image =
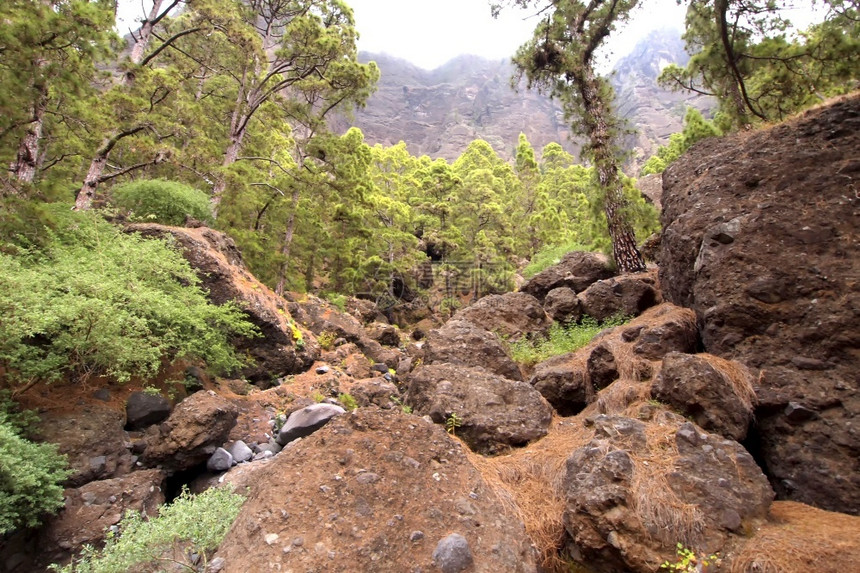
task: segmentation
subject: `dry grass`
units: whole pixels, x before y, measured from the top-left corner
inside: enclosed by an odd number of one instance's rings
[[[486,458],[470,452],[469,456],[491,488],[495,491],[504,504],[522,520],[528,534],[540,552],[541,564],[548,573],[568,573],[570,564],[560,556],[565,536],[563,517],[566,501],[562,485],[566,461],[573,451],[584,445],[592,438],[593,430],[584,427],[579,419],[565,419],[554,417],[548,435],[527,449],[519,450],[505,456]]]
[[[752,383],[753,377],[747,367],[737,361],[729,360],[710,354],[703,353],[696,355],[707,360],[731,384],[734,394],[739,398],[746,409],[751,411],[756,402],[756,396]]]
[[[797,502],[779,501],[772,504],[770,515],[771,520],[760,528],[731,561],[730,573],[807,573],[813,571],[820,573],[845,573],[858,570],[860,562],[860,517],[824,511]]]

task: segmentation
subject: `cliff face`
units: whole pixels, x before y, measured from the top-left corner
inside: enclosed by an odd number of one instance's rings
[[[361,54],[362,61],[374,61],[380,66],[381,76],[377,91],[369,100],[365,109],[357,111],[353,124],[361,129],[369,143],[389,146],[405,141],[411,154],[455,160],[474,139],[485,139],[502,157],[513,158],[519,133],[525,133],[537,151],[550,142],[558,142],[574,154],[579,148],[569,140],[569,130],[558,105],[534,91],[526,90],[523,81],[516,91],[510,86],[514,68],[507,60],[488,60],[473,56],[461,56],[432,71],[422,70],[403,60],[385,55]]]
[[[630,175],[638,174],[641,164],[656,152],[658,146],[667,143],[670,135],[683,129],[682,121],[688,107],[695,107],[706,114],[716,107],[715,99],[687,92],[676,92],[668,90],[658,85],[657,79],[664,68],[671,64],[686,65],[689,58],[684,48],[684,43],[678,30],[663,29],[654,31],[636,45],[631,53],[618,61],[612,72],[611,81],[616,93],[616,109],[637,132],[624,138],[623,148],[633,153],[627,170]]]
[[[516,70],[508,60],[488,60],[473,56],[461,56],[432,71],[423,70],[403,60],[388,55],[361,53],[360,60],[377,62],[382,73],[377,89],[364,108],[356,112],[354,121],[339,120],[337,128],[344,132],[349,124],[359,127],[370,144],[393,145],[403,140],[413,155],[425,155],[454,161],[474,139],[484,139],[504,158],[513,159],[519,133],[524,132],[537,152],[551,141],[558,143],[577,156],[581,144],[571,140],[569,127],[558,104],[533,90],[527,90],[523,80],[513,89],[510,82]],[[658,86],[656,79],[668,63],[684,64],[687,59],[679,31],[654,31],[616,64],[610,78],[617,95],[616,107],[638,133],[625,138],[623,147],[634,152],[627,170],[631,175],[638,173],[639,165],[674,133],[680,131],[687,104],[707,110],[712,104],[710,99],[666,90]]]

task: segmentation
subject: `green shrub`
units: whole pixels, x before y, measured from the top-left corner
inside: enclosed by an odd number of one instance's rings
[[[201,556],[205,565],[207,553],[217,548],[237,516],[245,498],[225,488],[213,488],[193,497],[186,489],[171,504],[160,507],[158,517],[147,520],[137,512],[127,513],[120,522],[118,535],[109,534],[104,548],[100,551],[88,546],[77,561],[63,567],[53,565],[51,569],[64,573],[125,573],[135,566],[161,561],[168,561],[178,563],[193,571],[197,570],[192,564],[190,553],[196,553]],[[175,555],[177,546],[184,543],[190,544],[183,555]]]
[[[522,274],[524,278],[530,278],[549,267],[559,263],[566,254],[573,251],[588,251],[589,249],[576,242],[571,242],[560,245],[547,245],[540,249],[532,258],[528,265],[523,269]]]
[[[586,315],[579,324],[564,325],[559,323],[553,323],[545,336],[532,339],[523,338],[508,344],[512,359],[519,363],[527,365],[534,365],[551,357],[572,352],[587,345],[595,336],[605,329],[623,324],[628,321],[629,317],[622,315],[616,315],[601,323]]]
[[[0,361],[10,382],[20,385],[32,380],[56,380],[68,372],[84,378],[91,374],[106,374],[123,383],[135,375],[150,376],[158,372],[164,360],[203,359],[215,372],[228,372],[242,365],[228,339],[234,335],[251,336],[257,331],[234,304],[218,306],[209,303],[193,269],[166,241],[146,239],[124,233],[94,215],[68,212],[49,234],[45,247],[23,249],[16,255],[0,253]]]
[[[213,220],[209,197],[206,193],[182,183],[160,179],[127,182],[111,189],[110,200],[111,205],[129,213],[135,220],[151,220],[162,224],[180,226],[184,224],[187,216],[209,223]]]
[[[323,298],[333,305],[341,312],[346,312],[346,307],[347,299],[346,295],[331,292],[323,293]]]
[[[343,406],[347,411],[352,411],[358,408],[358,404],[355,398],[351,395],[347,393],[340,393],[338,396],[338,400]]]
[[[62,508],[64,503],[62,482],[70,473],[66,468],[66,457],[57,453],[55,444],[38,444],[31,442],[20,435],[18,429],[7,417],[6,412],[0,412],[0,536],[19,527],[33,527],[39,524],[41,518]]]

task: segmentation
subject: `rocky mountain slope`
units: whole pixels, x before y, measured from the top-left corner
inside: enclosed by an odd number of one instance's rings
[[[558,104],[519,83],[515,91],[510,84],[515,70],[508,60],[493,61],[471,56],[461,56],[432,71],[427,71],[390,55],[362,53],[361,61],[376,61],[382,71],[377,91],[369,100],[366,107],[356,112],[353,124],[361,129],[370,144],[392,145],[404,140],[413,155],[427,155],[454,161],[473,139],[487,140],[499,154],[508,159],[513,157],[519,133],[525,133],[537,151],[550,142],[557,142],[576,155],[580,144],[571,140],[569,127]],[[611,80],[618,96],[617,105],[620,112],[639,133],[624,140],[626,147],[634,153],[629,173],[635,174],[641,161],[652,155],[658,145],[666,143],[670,134],[681,131],[681,121],[688,104],[704,109],[712,105],[709,99],[671,92],[659,87],[655,81],[662,68],[669,63],[683,64],[688,58],[677,30],[660,30],[652,33],[616,64]]]
[[[708,571],[850,572],[860,560],[857,366],[858,331],[857,192],[860,94],[852,95],[769,129],[701,142],[665,173],[660,271],[616,276],[604,256],[574,251],[512,293],[485,297],[423,335],[388,324],[370,302],[354,301],[344,311],[310,295],[281,299],[250,276],[229,241],[216,231],[145,226],[154,235],[169,234],[206,279],[213,295],[234,297],[274,343],[264,353],[247,346],[256,386],[245,380],[210,379],[198,369],[181,372],[198,387],[166,397],[178,372],[153,382],[164,394],[147,401],[138,387],[35,386],[22,397],[40,410],[40,427],[69,454],[74,472],[66,486],[66,508],[39,530],[21,531],[0,540],[0,572],[42,571],[49,561],[66,559],[85,543],[98,543],[127,508],[149,512],[187,483],[196,491],[231,483],[247,500],[205,571],[563,572],[574,565],[596,573],[649,572],[676,561],[677,543],[700,555],[718,554],[721,564]],[[575,321],[584,313],[606,317],[619,310],[637,317],[599,335],[583,348],[527,367],[512,360],[507,341],[539,336],[553,321]],[[182,544],[170,556],[200,570]]]

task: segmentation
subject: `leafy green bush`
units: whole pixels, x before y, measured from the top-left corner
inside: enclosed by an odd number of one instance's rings
[[[151,219],[156,222],[168,225],[180,226],[184,224],[187,216],[209,223],[213,220],[209,197],[206,193],[182,183],[159,179],[127,182],[111,189],[111,205],[132,214],[135,219],[142,220]]]
[[[559,245],[547,245],[540,249],[532,258],[528,265],[523,269],[522,274],[525,278],[530,278],[542,271],[560,262],[563,256],[572,251],[586,251],[591,250],[576,242],[571,242]]]
[[[202,359],[216,372],[228,372],[242,365],[229,341],[232,335],[252,336],[256,331],[234,304],[218,306],[209,303],[196,275],[185,260],[163,240],[146,239],[124,233],[94,215],[66,212],[49,232],[45,247],[21,249],[16,255],[0,253],[0,352],[0,363],[13,385],[35,380],[54,380],[70,372],[83,377],[94,373],[110,375],[122,383],[134,375],[149,376],[157,373],[165,359]]]
[[[44,515],[56,512],[64,505],[63,488],[60,484],[70,473],[66,468],[66,457],[57,453],[55,444],[38,444],[31,442],[20,435],[15,423],[8,419],[6,412],[0,410],[0,536],[21,526],[32,527],[38,525]]]
[[[207,553],[217,548],[237,516],[245,498],[226,488],[213,488],[193,497],[186,489],[171,504],[160,507],[158,517],[146,520],[139,512],[127,513],[120,522],[118,535],[109,534],[104,548],[99,551],[87,545],[78,561],[64,567],[52,566],[53,570],[63,573],[125,573],[135,566],[161,561],[168,561],[182,564],[190,570],[198,570],[191,565],[190,553],[194,552],[202,557],[205,565]],[[177,545],[184,542],[190,545],[184,555],[175,555]]]
[[[566,326],[559,323],[553,323],[549,329],[546,336],[530,339],[524,338],[508,344],[512,359],[519,363],[527,365],[534,365],[551,357],[572,352],[587,345],[598,333],[605,329],[623,324],[628,321],[629,317],[622,315],[616,315],[601,323],[592,318],[587,316],[582,319],[581,323]]]

